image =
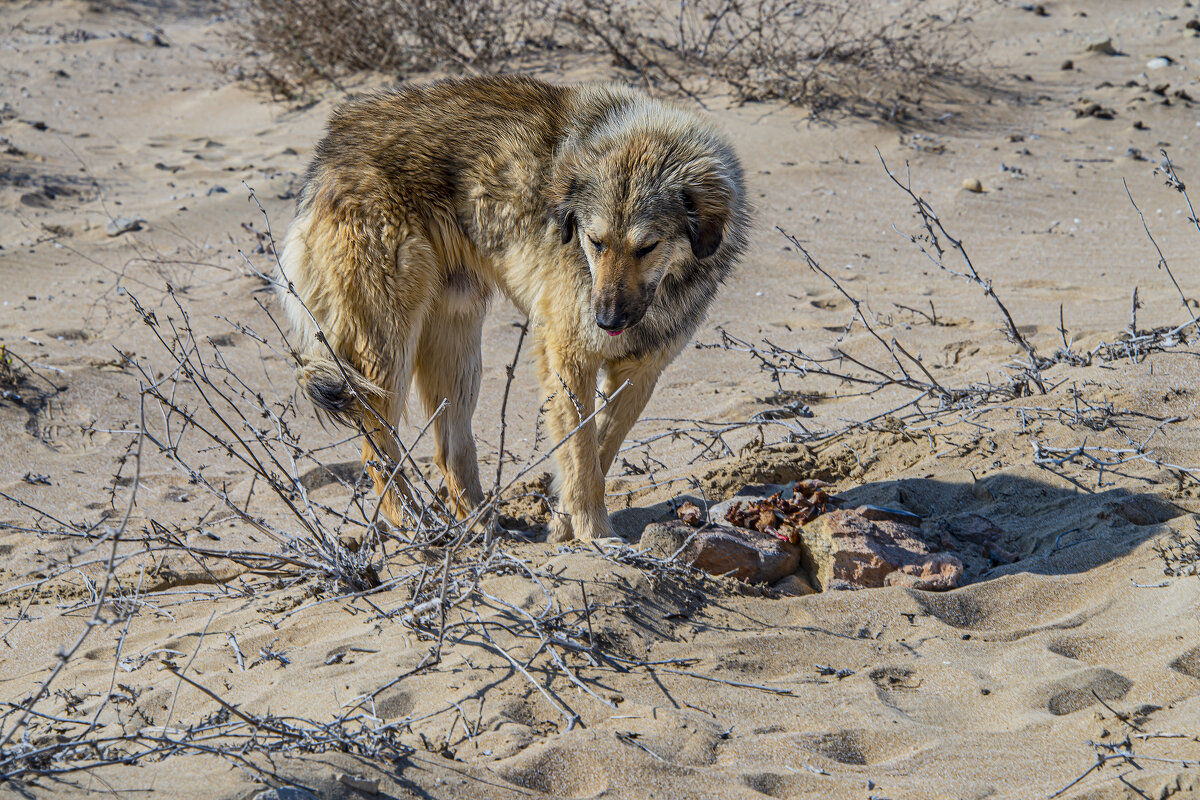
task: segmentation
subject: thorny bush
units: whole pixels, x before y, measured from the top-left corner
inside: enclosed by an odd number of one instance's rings
[[[833,110],[897,118],[918,107],[934,87],[979,76],[968,69],[980,46],[964,29],[970,10],[969,0],[953,0],[934,12],[921,0],[864,3],[853,0],[685,0],[665,4],[651,0],[577,0],[410,0],[228,0],[231,36],[242,57],[232,66],[233,75],[253,79],[275,94],[291,99],[312,82],[366,70],[402,75],[437,70],[482,73],[525,67],[564,53],[608,55],[635,80],[651,90],[692,97],[712,91],[728,92],[735,102],[778,100],[807,107],[814,115]]]

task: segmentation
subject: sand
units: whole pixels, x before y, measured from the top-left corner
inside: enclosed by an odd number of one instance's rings
[[[623,550],[510,541],[503,547],[531,570],[486,576],[475,608],[560,708],[479,637],[449,638],[439,663],[377,691],[420,664],[430,644],[398,618],[409,589],[328,602],[314,583],[268,578],[216,558],[206,568],[158,543],[150,519],[183,531],[192,546],[273,549],[164,458],[146,454],[129,529],[148,551],[122,562],[119,593],[139,610],[126,623],[97,626],[53,684],[27,731],[35,746],[50,745],[96,715],[105,735],[140,730],[169,738],[223,710],[203,686],[236,711],[328,722],[363,700],[380,725],[396,723],[402,758],[340,752],[235,756],[195,752],[0,783],[0,796],[256,797],[274,784],[280,797],[365,797],[348,774],[387,797],[1014,798],[1083,797],[1200,797],[1200,577],[1172,574],[1162,550],[1197,530],[1197,349],[1188,343],[1142,357],[1050,365],[1042,375],[1049,391],[923,422],[886,412],[913,397],[895,386],[869,395],[822,377],[773,376],[737,349],[687,348],[664,376],[632,438],[729,426],[723,445],[685,434],[629,447],[607,483],[617,532],[631,542],[680,495],[720,501],[747,484],[824,477],[846,502],[898,506],[923,516],[922,533],[963,558],[965,586],[942,595],[895,587],[797,596],[654,567]],[[339,91],[319,86],[309,104],[276,104],[214,68],[231,55],[206,4],[126,4],[101,12],[74,0],[52,0],[0,8],[0,343],[36,368],[0,402],[0,587],[0,696],[6,704],[3,732],[86,624],[106,550],[94,533],[111,529],[126,509],[138,412],[138,377],[121,352],[161,370],[172,364],[130,304],[179,320],[175,299],[258,391],[286,399],[292,387],[288,362],[229,321],[270,333],[271,292],[247,268],[270,269],[252,187],[278,236],[289,222],[300,178]],[[776,225],[792,235],[941,384],[1004,383],[1021,351],[1003,334],[1000,313],[978,286],[937,269],[904,235],[921,232],[907,196],[891,183],[879,158],[930,202],[1040,353],[1085,352],[1126,332],[1136,286],[1139,332],[1190,320],[1122,184],[1124,180],[1185,293],[1195,291],[1200,232],[1154,165],[1165,147],[1186,183],[1200,164],[1197,105],[1174,92],[1200,97],[1191,5],[1102,2],[1047,2],[1044,17],[1007,2],[983,6],[970,24],[995,91],[956,91],[927,119],[900,125],[842,118],[813,121],[797,108],[709,103],[742,152],[756,209],[753,249],[695,337],[705,345],[729,335],[826,356],[839,347],[877,365],[890,361],[833,282],[811,270]],[[569,623],[625,662],[567,657],[591,695],[502,627],[521,617],[582,608],[581,584],[594,611]],[[517,344],[519,313],[500,300],[486,322],[483,390],[475,425],[485,471],[494,470],[505,370]],[[519,461],[538,449],[536,384],[526,350],[510,391],[507,438]],[[788,404],[812,413],[783,421],[816,432],[879,416],[876,423],[810,444],[781,444],[783,426],[736,424]],[[1037,454],[1086,446],[1141,450],[1110,470],[1034,462]],[[225,458],[211,468],[232,494],[281,519],[244,468]],[[972,513],[993,522],[1012,564],[957,534]],[[344,439],[302,405],[294,426],[312,447]],[[545,508],[528,496],[505,510],[536,533]],[[612,76],[611,66],[580,60],[550,80]],[[346,490],[317,470],[307,479],[314,496],[333,504]],[[353,481],[355,445],[343,442],[322,457]],[[1116,112],[1112,120],[1074,112],[1093,102]],[[1088,44],[1108,36],[1121,54],[1087,52]],[[140,228],[112,237],[105,228],[124,216]],[[1080,779],[1100,755],[1133,751]],[[350,80],[350,89],[380,85],[379,76]]]

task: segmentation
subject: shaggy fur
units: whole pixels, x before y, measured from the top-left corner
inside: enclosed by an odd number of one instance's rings
[[[712,125],[695,114],[616,85],[555,86],[515,76],[446,81],[376,93],[337,109],[318,148],[282,256],[282,277],[300,297],[284,292],[282,301],[301,342],[298,379],[316,406],[365,428],[363,455],[381,492],[388,488],[387,463],[398,459],[398,443],[382,432],[399,421],[412,378],[427,413],[448,402],[433,426],[437,461],[460,516],[483,499],[470,423],[480,384],[482,319],[492,292],[498,288],[530,317],[550,436],[557,442],[595,411],[599,374],[607,397],[628,381],[629,385],[557,451],[559,501],[551,528],[554,540],[605,537],[613,533],[604,504],[604,476],[663,370],[689,339],[746,245],[748,222],[741,167],[731,147]],[[388,490],[383,511],[399,525],[400,500]]]

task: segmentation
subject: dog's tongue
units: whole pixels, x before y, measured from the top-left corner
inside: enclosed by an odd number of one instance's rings
[[[619,330],[615,331],[605,331],[611,336],[618,336],[622,334],[624,330]]]

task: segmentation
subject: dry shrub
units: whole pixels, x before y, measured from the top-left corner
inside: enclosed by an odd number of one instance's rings
[[[644,0],[614,6],[603,0],[581,0],[578,6],[564,8],[563,17],[609,50],[619,63],[638,72],[647,82],[669,85],[687,95],[706,90],[713,81],[730,90],[737,101],[779,100],[808,107],[815,115],[832,109],[896,117],[906,106],[917,106],[930,87],[965,76],[965,67],[978,45],[965,29],[967,3],[949,2],[939,11],[929,11],[929,3],[916,0],[888,3],[850,0],[679,0],[677,5],[661,5]]]
[[[617,66],[633,72],[646,87],[688,96],[727,91],[736,102],[779,100],[807,107],[815,114],[835,109],[894,118],[919,104],[932,86],[962,78],[978,44],[965,30],[969,0],[946,0],[932,11],[927,0],[872,1],[842,0],[602,0],[377,0],[232,0],[235,36],[250,64],[250,74],[286,95],[312,79],[363,70],[403,73],[451,67],[471,72],[500,71],[556,49],[611,54]]]
[[[548,0],[308,0],[229,0],[232,38],[249,62],[249,71],[240,66],[233,72],[263,83],[271,91],[289,98],[312,80],[361,71],[404,73],[449,68],[488,72],[530,50],[542,50],[548,45],[529,40],[531,26],[547,18]]]

